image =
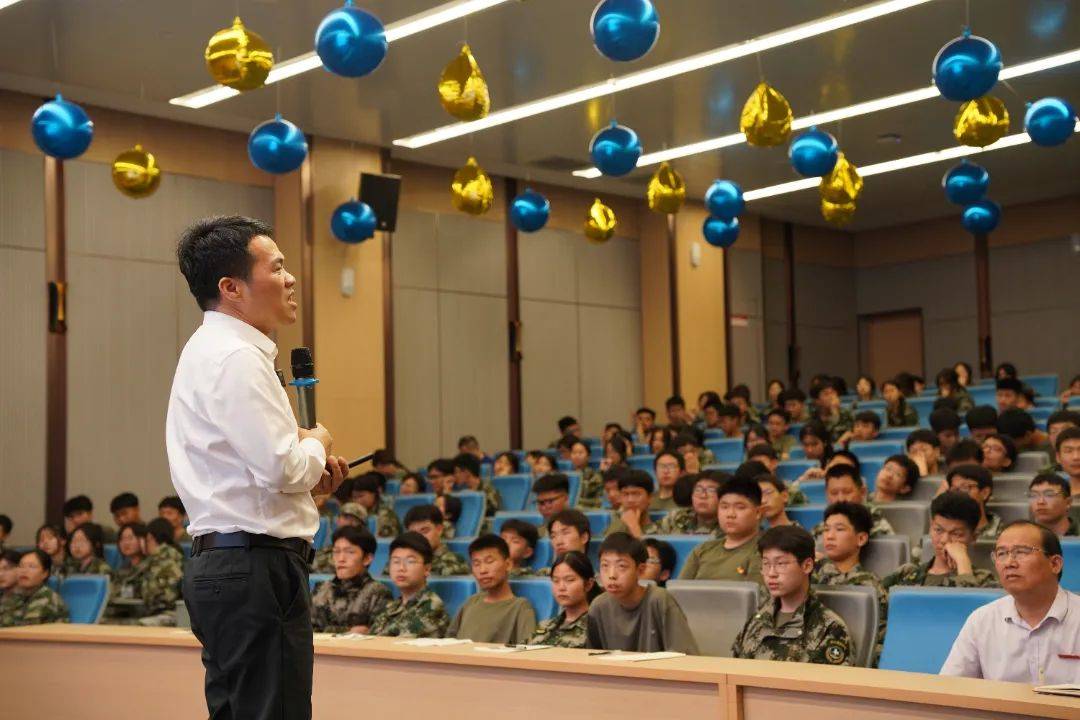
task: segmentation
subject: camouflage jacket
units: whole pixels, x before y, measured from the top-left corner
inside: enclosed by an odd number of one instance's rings
[[[183,575],[183,557],[178,549],[170,545],[162,545],[144,559],[140,565],[147,565],[141,577],[139,595],[144,602],[143,614],[153,615],[173,610],[180,595],[180,585]]]
[[[113,571],[110,592],[110,600],[118,598],[130,599],[138,597],[141,589],[142,579],[150,565],[148,558],[144,558],[136,565],[131,565],[130,561],[126,561],[118,568]]]
[[[733,657],[740,658],[802,662],[837,665],[853,665],[854,647],[844,620],[823,605],[812,589],[806,601],[784,625],[776,626],[775,618],[779,602],[770,597],[747,622],[734,641],[732,649]]]
[[[797,440],[793,435],[785,434],[777,440],[771,442],[771,445],[781,461],[789,458],[792,448],[797,444]]]
[[[887,590],[895,586],[924,586],[934,560],[932,558],[924,564],[908,563],[903,565],[893,573],[883,578],[882,585]],[[980,568],[973,568],[973,574],[962,575],[951,573],[940,577],[942,581],[938,586],[945,587],[998,587],[998,583],[991,572]]]
[[[706,465],[713,465],[717,463],[717,461],[714,451],[704,448],[698,451],[699,463],[703,469]]]
[[[391,597],[390,589],[373,578],[366,571],[350,580],[342,580],[337,577],[318,586],[312,601],[311,615],[314,631],[342,633],[355,626],[369,626]]]
[[[872,523],[870,534],[870,538],[894,535],[896,534],[890,523],[884,516],[880,509],[868,502],[866,505],[870,511]],[[812,533],[816,541],[820,540],[825,528],[825,522],[821,522],[813,527]]]
[[[812,579],[813,584],[834,586],[853,585],[869,586],[874,588],[877,597],[879,613],[879,619],[873,656],[875,666],[882,649],[886,627],[888,607],[888,595],[877,575],[864,568],[858,562],[850,571],[842,572],[830,561],[826,559],[820,562],[814,572]]]
[[[539,624],[526,644],[535,645],[546,645],[569,648],[586,648],[587,630],[588,612],[584,613],[573,622],[566,623],[566,613],[562,611],[552,618]]]
[[[627,525],[623,522],[619,511],[613,511],[611,520],[604,534],[605,537],[616,532],[624,532],[629,534]],[[651,535],[660,534],[659,528],[659,524],[648,520],[646,513],[646,521],[642,527],[643,535]]]
[[[438,549],[434,551],[431,569],[431,574],[435,576],[470,575],[470,566],[461,556],[454,552],[444,545],[440,545]]]
[[[995,541],[1000,534],[1003,526],[1002,518],[998,515],[986,510],[987,524],[980,530],[976,536],[975,540],[986,540]]]
[[[790,483],[786,483],[789,495],[786,507],[789,507],[809,504],[809,501],[798,480]]]
[[[401,522],[393,509],[393,502],[386,497],[380,499],[379,503],[374,512],[376,516],[376,533],[377,537],[395,537],[402,532]]]
[[[335,572],[335,565],[333,559],[333,550],[332,546],[327,546],[316,551],[314,559],[311,565],[312,573],[331,574]]]
[[[854,417],[849,409],[842,407],[836,409],[836,414],[826,418],[822,418],[818,414],[818,418],[829,432],[834,442],[846,433],[853,429],[854,421]]]
[[[510,578],[528,578],[541,576],[542,574],[527,564],[526,566],[514,566],[510,572]]]
[[[485,495],[485,516],[492,516],[501,509],[501,497],[498,491],[489,480],[482,480],[480,489]]]
[[[32,593],[27,594],[16,592],[10,593],[10,599],[6,595],[1,605],[3,611],[0,615],[0,627],[5,627],[62,622],[68,622],[68,609],[61,596],[46,585],[42,585]]]
[[[384,636],[431,638],[440,638],[444,636],[450,621],[440,597],[429,588],[425,587],[406,603],[400,598],[389,601],[375,617],[370,626],[370,634]]]
[[[79,561],[68,555],[65,561],[65,567],[64,576],[67,577],[74,575],[101,575],[112,576],[113,571],[111,567],[103,558],[97,557],[93,557],[84,569]]]
[[[917,426],[919,422],[918,414],[916,410],[905,402],[901,405],[899,405],[895,408],[886,408],[887,425],[890,427],[904,427]]]
[[[707,523],[701,523],[692,508],[681,508],[670,512],[657,523],[657,534],[692,534],[717,535],[719,528],[718,522],[715,516]]]
[[[579,493],[578,506],[584,508],[600,508],[603,498],[603,477],[600,472],[590,467],[586,467],[581,473],[581,484]]]

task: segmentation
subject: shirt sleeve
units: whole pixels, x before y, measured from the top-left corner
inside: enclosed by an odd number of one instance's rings
[[[679,579],[696,579],[699,557],[700,555],[699,550],[702,545],[697,545],[692,551],[690,555],[687,559],[679,575]]]
[[[534,632],[537,625],[535,612],[530,604],[527,602],[522,603],[522,607],[517,614],[515,625],[514,638],[513,643],[522,643],[526,642]]]
[[[255,349],[242,349],[231,354],[224,362],[208,403],[209,418],[221,429],[232,448],[244,459],[257,484],[261,487],[286,493],[308,492],[319,482],[326,463],[325,450],[320,442],[312,438],[300,441],[296,421],[287,403],[281,402],[280,382]]]
[[[599,620],[590,608],[587,618],[587,629],[586,648],[593,649],[604,649],[604,645],[602,639]]]
[[[684,613],[674,598],[668,597],[664,607],[665,612],[663,633],[664,639],[664,649],[668,651],[681,652],[691,656],[701,654]]]
[[[976,633],[977,615],[973,613],[966,621],[955,641],[947,658],[939,672],[940,675],[982,678],[983,676],[978,650],[975,640]]]

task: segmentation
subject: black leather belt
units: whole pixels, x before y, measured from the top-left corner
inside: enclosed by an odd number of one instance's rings
[[[286,550],[294,552],[310,564],[313,560],[315,553],[312,544],[301,538],[278,538],[262,534],[255,534],[242,531],[228,533],[212,532],[193,538],[191,556],[195,557],[204,551],[218,549],[227,549],[259,547]]]

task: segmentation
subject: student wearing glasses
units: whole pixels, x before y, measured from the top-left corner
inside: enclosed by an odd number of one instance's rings
[[[1054,473],[1038,474],[1030,483],[1028,494],[1030,516],[1032,520],[1046,527],[1060,537],[1074,537],[1080,535],[1080,525],[1075,517],[1070,514],[1072,507],[1071,489],[1068,480]]]
[[[970,615],[955,641],[949,655],[940,671],[942,675],[971,677],[1036,685],[1076,683],[1080,673],[1075,657],[1080,643],[1080,596],[1059,587],[1064,562],[1060,540],[1052,531],[1034,522],[1021,520],[1008,524],[998,537],[992,557],[1002,584],[1008,595],[979,608]]]
[[[658,522],[657,534],[693,534],[712,535],[719,532],[718,513],[718,490],[722,481],[730,476],[719,471],[707,471],[696,476],[693,483],[690,507],[673,510]]]

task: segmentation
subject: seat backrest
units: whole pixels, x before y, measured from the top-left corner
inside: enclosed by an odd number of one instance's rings
[[[429,577],[428,585],[442,600],[448,615],[453,618],[467,599],[477,592],[477,586],[474,579],[470,576],[450,576],[446,577]]]
[[[659,522],[671,511],[665,510],[649,510],[648,515],[651,522]]]
[[[806,482],[800,485],[800,488],[806,497],[808,502],[812,504],[826,504],[826,489],[824,481],[815,480]],[[788,508],[790,514],[791,508]]]
[[[477,535],[484,517],[485,507],[485,496],[483,492],[456,492],[452,494],[462,501],[461,513],[455,524],[456,535],[464,537]]]
[[[910,538],[905,535],[872,537],[862,552],[860,561],[864,568],[872,572],[880,578],[882,578],[898,569],[901,565],[908,562],[910,557]]]
[[[324,515],[320,515],[318,528],[314,537],[313,544],[316,549],[322,549],[326,547],[330,544],[330,539],[332,535],[331,521],[329,516]]]
[[[1046,374],[1042,375],[1033,375],[1021,376],[1020,380],[1034,390],[1037,395],[1044,396],[1054,397],[1058,395],[1058,389],[1059,379],[1056,374]]]
[[[992,558],[992,553],[996,545],[996,540],[978,540],[969,547],[969,554],[973,567],[984,569],[996,574],[996,567]]]
[[[1029,476],[1018,476],[1011,474],[1007,476],[998,476],[993,478],[993,488],[992,503],[1002,502],[1021,503],[1027,505],[1027,494],[1030,483],[1035,473],[1033,472]]]
[[[911,427],[888,427],[880,429],[877,439],[882,440],[905,441],[913,430]]]
[[[876,489],[876,480],[885,462],[886,457],[871,457],[867,458],[860,458],[860,471],[865,485],[870,494]]]
[[[104,558],[111,568],[116,569],[120,566],[123,558],[116,543],[107,543],[103,545],[104,554]]]
[[[1033,476],[1049,464],[1050,459],[1047,453],[1042,451],[1030,451],[1019,453],[1014,468],[1015,472]],[[998,496],[997,480],[995,478],[995,496]]]
[[[975,405],[988,405],[996,408],[996,387],[992,384],[983,386],[969,387],[968,391]]]
[[[891,589],[889,597],[889,615],[883,651],[878,668],[937,674],[946,659],[960,630],[970,614],[979,607],[1003,595],[1003,590],[984,588],[947,588],[898,586]]]
[[[987,503],[987,510],[998,514],[1001,518],[1003,524],[1016,520],[1029,519],[1029,504],[1024,500],[1023,502],[991,502]],[[997,489],[997,482],[995,479],[995,494]]]
[[[523,510],[531,488],[532,480],[531,476],[526,474],[517,474],[491,478],[491,482],[500,495],[502,510],[509,511],[518,511]]]
[[[905,500],[924,502],[928,503],[932,501],[944,479],[943,475],[933,475],[919,478],[910,495]]]
[[[904,501],[903,502],[885,503],[877,506],[893,528],[896,534],[908,536],[910,542],[910,546],[920,542],[922,537],[929,531],[929,504],[924,502]]]
[[[550,566],[553,560],[553,550],[550,538],[544,537],[539,539],[532,558],[530,564],[533,569],[539,570]]]
[[[1075,593],[1080,593],[1080,538],[1074,537],[1061,538],[1064,561],[1063,573],[1060,583],[1065,589]]]
[[[469,555],[468,548],[472,541],[476,539],[475,537],[456,537],[449,540],[444,540],[443,543],[447,546],[449,550],[459,555],[468,562]]]
[[[742,438],[724,438],[713,440],[706,440],[705,447],[714,453],[717,463],[734,462],[740,462],[743,458],[744,450]]]
[[[647,454],[643,455],[633,455],[627,459],[628,465],[633,469],[648,472],[652,472],[654,468],[655,455],[651,454]]]
[[[791,482],[797,479],[810,468],[818,466],[817,461],[807,460],[789,460],[778,463],[776,471],[776,476],[787,482]]]
[[[584,512],[589,521],[590,531],[591,538],[602,538],[611,522],[612,515],[610,510],[589,510]]]
[[[390,545],[393,539],[391,538],[376,538],[377,548],[373,560],[369,567],[369,572],[373,577],[377,577],[381,576],[389,561]]]
[[[603,541],[602,538],[594,538],[590,540],[587,550],[588,556],[594,568],[598,573],[600,567],[599,554],[599,549]]]
[[[806,458],[805,449],[800,445],[796,444],[790,449],[789,454],[789,460],[805,460]]]
[[[335,577],[334,574],[326,573],[311,573],[309,576],[309,591],[313,596],[319,584],[332,580]]]
[[[897,440],[874,440],[862,442],[851,442],[847,448],[862,461],[865,458],[883,458],[903,452],[904,442]]]
[[[537,526],[543,521],[540,512],[530,511],[505,512],[501,511],[496,513],[493,519],[492,533],[499,534],[503,523],[510,519],[519,519]]]
[[[411,495],[394,497],[393,502],[393,509],[398,518],[403,521],[405,516],[411,508],[426,505],[433,505],[435,500],[435,494],[431,493],[423,493]]]
[[[676,599],[684,613],[701,653],[708,656],[731,657],[731,648],[735,638],[758,607],[758,586],[755,582],[711,580],[672,580],[667,583],[667,591]]]
[[[812,531],[813,527],[822,521],[825,508],[825,504],[807,504],[809,505],[796,506],[787,508],[787,513],[790,518],[798,523],[808,531]]]
[[[924,396],[920,397],[907,399],[907,404],[917,412],[921,426],[927,426],[930,412],[933,410],[933,405],[939,398],[935,396]]]
[[[394,478],[389,478],[386,482],[385,494],[392,496],[397,496],[400,494],[401,484],[401,480]]]
[[[550,618],[557,613],[557,607],[552,590],[550,579],[545,577],[537,578],[518,578],[510,580],[511,589],[515,595],[526,598],[533,607],[536,614],[537,622],[541,622]]]
[[[694,549],[699,545],[715,538],[711,535],[700,535],[660,535],[650,536],[665,541],[672,545],[676,554],[676,561],[674,570],[671,577],[676,578],[681,571],[684,564]]]
[[[109,577],[105,575],[74,575],[63,580],[60,584],[59,593],[69,610],[70,622],[78,624],[96,624],[100,620],[108,601],[110,584]]]
[[[854,646],[855,654],[855,665],[861,667],[872,667],[874,648],[879,619],[879,606],[874,588],[870,586],[853,585],[819,586],[813,587],[824,605],[839,615],[845,622]]]

